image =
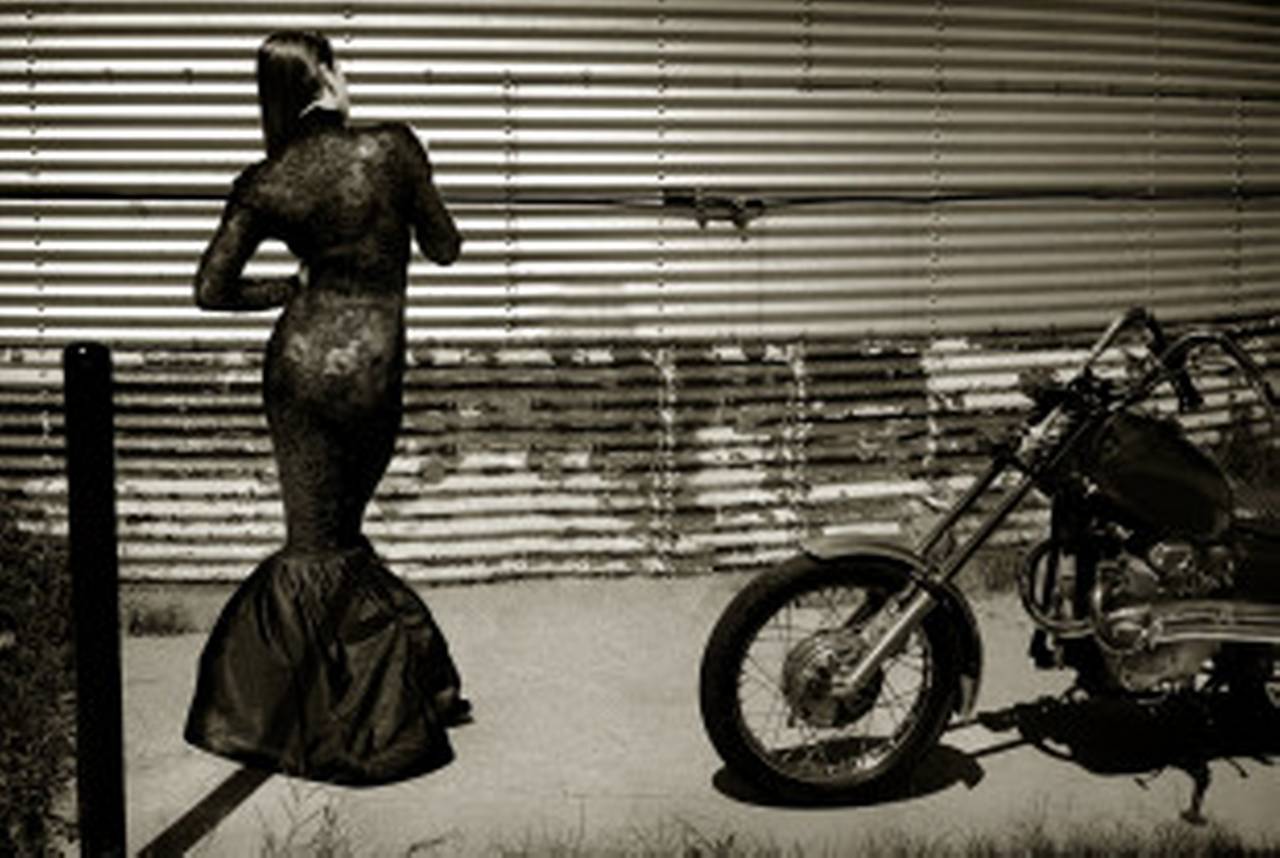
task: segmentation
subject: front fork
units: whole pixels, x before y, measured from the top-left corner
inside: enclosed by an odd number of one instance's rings
[[[935,570],[931,570],[903,595],[905,600],[899,613],[858,662],[848,680],[850,687],[860,688],[871,679],[889,657],[899,651],[911,633],[937,604],[937,600],[930,590],[940,584],[948,585],[964,566],[1025,497],[1035,484],[1031,475],[1023,477],[979,528],[957,549],[947,556]],[[1006,460],[997,460],[967,491],[965,495],[930,531],[914,549],[923,558],[939,543],[942,538],[993,484],[1006,469]]]

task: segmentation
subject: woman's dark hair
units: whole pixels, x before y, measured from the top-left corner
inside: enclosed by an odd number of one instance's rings
[[[333,70],[334,56],[329,41],[320,33],[284,31],[270,35],[260,46],[257,57],[257,80],[263,130],[268,156],[281,150],[294,134],[300,114],[315,100],[321,89],[320,67]]]

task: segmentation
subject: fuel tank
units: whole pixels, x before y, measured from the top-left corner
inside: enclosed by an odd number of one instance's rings
[[[1191,443],[1171,421],[1122,411],[1105,421],[1087,445],[1081,468],[1097,487],[1099,498],[1120,519],[1160,534],[1206,539],[1219,538],[1230,525],[1232,500],[1230,485],[1216,462]]]

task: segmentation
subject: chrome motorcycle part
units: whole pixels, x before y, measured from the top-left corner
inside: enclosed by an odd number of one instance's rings
[[[925,588],[949,618],[954,631],[961,693],[957,696],[955,712],[962,718],[972,714],[980,687],[983,662],[983,648],[977,621],[967,600],[953,584],[938,580],[929,561],[920,553],[926,551],[927,539],[913,551],[897,543],[868,539],[864,535],[824,534],[802,542],[803,552],[815,561],[826,562],[856,558],[858,562],[887,563],[907,571],[917,585]],[[939,543],[935,540],[932,545],[937,548]]]
[[[1199,642],[1164,645],[1117,655],[1108,653],[1106,657],[1108,668],[1119,687],[1134,693],[1168,692],[1191,687],[1210,659],[1214,656],[1220,645],[1212,642]]]
[[[822,561],[803,555],[755,579],[733,599],[713,631],[702,662],[701,707],[704,724],[716,748],[731,768],[773,793],[804,800],[865,798],[880,795],[898,783],[936,740],[953,709],[959,691],[956,634],[949,615],[939,608],[923,616],[864,682],[854,681],[869,653],[902,616],[892,607],[914,586],[909,567],[881,558],[847,558]]]
[[[1146,560],[1159,579],[1161,591],[1167,596],[1180,597],[1201,597],[1228,586],[1233,582],[1233,559],[1229,549],[1221,545],[1199,546],[1187,541],[1175,540],[1157,543],[1148,550]]]
[[[1280,648],[1280,606],[1268,603],[1201,599],[1138,604],[1114,609],[1098,617],[1097,637],[1111,674],[1120,687],[1137,692],[1147,692],[1190,682],[1225,645],[1237,646],[1249,644]]]
[[[788,702],[792,716],[812,726],[828,728],[842,727],[858,720],[870,710],[881,691],[884,674],[878,669],[868,682],[858,687],[850,682],[850,671],[867,652],[868,646],[858,633],[844,628],[821,630],[802,640],[786,655],[782,670],[782,690]]]
[[[1053,540],[1047,539],[1036,545],[1025,555],[1017,581],[1022,604],[1034,623],[1062,639],[1092,635],[1093,628],[1088,618],[1072,616],[1071,589],[1074,584],[1074,574],[1065,574],[1062,564],[1064,557]],[[1048,586],[1048,592],[1041,591]]]
[[[1169,644],[1211,641],[1221,643],[1280,645],[1280,605],[1264,602],[1224,599],[1198,599],[1194,600],[1175,600],[1117,608],[1101,617],[1100,638],[1114,650],[1126,652],[1142,647],[1149,649]]]

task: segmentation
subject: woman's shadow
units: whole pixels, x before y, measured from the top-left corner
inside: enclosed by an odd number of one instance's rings
[[[1133,775],[1140,784],[1170,768],[1185,772],[1192,780],[1192,796],[1182,818],[1197,825],[1205,822],[1201,809],[1211,780],[1209,762],[1224,759],[1240,769],[1239,759],[1251,759],[1269,766],[1280,750],[1280,719],[1275,714],[1243,707],[1222,695],[1176,696],[1157,702],[1104,698],[1049,697],[979,714],[974,721],[994,733],[1014,733],[1010,738],[969,753],[942,743],[926,753],[905,783],[870,802],[859,802],[859,806],[905,801],[939,792],[961,782],[972,789],[985,776],[980,760],[1027,744],[1054,758],[1069,761],[1096,775]],[[725,768],[714,775],[712,785],[730,798],[753,804],[778,807],[829,807],[832,802],[794,800],[767,793]]]

